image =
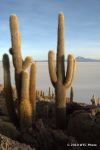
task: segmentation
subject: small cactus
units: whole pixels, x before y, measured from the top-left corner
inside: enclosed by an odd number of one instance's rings
[[[92,105],[95,106],[96,102],[96,100],[94,94],[93,95],[91,99]]]
[[[40,93],[40,97],[44,96],[43,95],[43,91],[41,89]]]
[[[52,92],[52,97],[51,95],[52,99],[54,99],[55,96],[53,90]]]
[[[42,97],[45,99],[45,93],[43,91]]]
[[[48,93],[48,97],[51,101],[51,88],[49,87]]]
[[[66,126],[66,90],[68,90],[72,83],[74,75],[75,65],[75,57],[74,59],[73,55],[69,55],[68,58],[67,71],[65,75],[65,71],[64,56],[64,14],[62,13],[60,13],[58,19],[58,39],[57,50],[57,54],[56,59],[57,57],[56,63],[56,67],[55,64],[55,55],[53,51],[49,51],[48,58],[49,72],[51,80],[52,83],[55,89],[56,107],[56,124],[57,128],[59,128],[64,129]]]

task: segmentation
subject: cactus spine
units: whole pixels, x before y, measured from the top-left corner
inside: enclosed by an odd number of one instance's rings
[[[17,117],[16,112],[14,106],[13,95],[12,91],[13,93],[11,85],[10,72],[10,67],[9,58],[7,54],[4,54],[3,57],[3,61],[4,75],[4,90],[6,102],[7,108],[9,115],[10,118],[12,122],[13,122],[16,126],[18,122],[17,121]]]
[[[72,54],[68,56],[68,60],[67,71],[65,75],[64,57],[64,14],[62,13],[60,13],[58,19],[58,39],[57,50],[57,54],[56,59],[57,57],[56,63],[56,67],[55,64],[55,55],[53,51],[49,51],[48,58],[49,72],[51,80],[52,83],[55,89],[56,107],[56,124],[57,128],[59,128],[64,129],[66,126],[66,90],[71,86],[74,74],[75,64],[75,60]]]

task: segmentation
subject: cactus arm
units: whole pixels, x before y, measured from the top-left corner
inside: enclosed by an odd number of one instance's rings
[[[22,70],[23,69],[24,70],[28,68],[32,63],[33,59],[32,61],[32,57],[28,56],[27,56],[23,62]]]
[[[36,63],[32,63],[30,70],[30,85],[29,89],[30,101],[32,107],[33,121],[35,121],[36,109]]]
[[[58,81],[62,82],[63,83],[65,76],[65,72],[64,57],[64,14],[62,13],[60,13],[58,17],[58,36],[57,51],[57,73]]]
[[[17,114],[16,113],[14,106],[13,96],[11,84],[10,71],[10,67],[9,58],[7,54],[4,54],[3,57],[3,62],[4,76],[4,90],[6,103],[9,116],[11,120],[15,125],[16,126],[18,126]]]
[[[74,59],[73,55],[68,55],[68,60],[67,64],[68,62],[67,66],[66,79],[65,77],[64,85],[66,88],[66,89],[70,87],[72,83],[74,75],[76,62],[75,61],[75,57]]]
[[[50,77],[51,81],[53,85],[54,87],[57,81],[56,69],[55,62],[55,53],[53,51],[49,51],[48,56],[48,65]]]

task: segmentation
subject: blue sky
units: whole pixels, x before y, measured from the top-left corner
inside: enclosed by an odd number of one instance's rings
[[[100,0],[25,0],[0,0],[0,60],[1,60],[3,53],[8,52],[8,50],[11,46],[10,34],[9,25],[9,18],[10,14],[15,13],[19,17],[20,29],[22,36],[22,52],[24,57],[27,55],[32,55],[35,60],[43,59],[47,59],[48,55],[48,51],[53,48],[56,52],[57,40],[57,25],[58,13],[62,11],[65,15],[65,42],[66,56],[67,58],[67,54],[72,53],[76,56],[81,56],[100,59]]]

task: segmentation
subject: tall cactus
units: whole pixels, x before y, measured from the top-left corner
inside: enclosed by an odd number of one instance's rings
[[[21,35],[19,32],[18,17],[14,14],[10,16],[10,26],[11,36],[12,46],[9,51],[12,56],[14,68],[15,68],[15,76],[16,92],[18,103],[16,104],[18,104],[16,108],[14,106],[13,96],[10,78],[10,68],[8,55],[6,53],[3,57],[4,75],[4,81],[5,93],[5,97],[7,105],[8,112],[10,117],[12,121],[16,126],[17,127],[21,129],[22,131],[27,129],[27,128],[32,126],[32,120],[33,116],[32,109],[35,112],[36,102],[35,103],[35,98],[36,90],[35,92],[36,80],[36,64],[32,64],[33,61],[32,58],[33,57],[27,56],[24,61],[22,58],[21,51]],[[29,67],[31,67],[30,72],[30,78],[29,76],[29,72],[28,74],[25,70]],[[35,117],[35,113],[34,114],[34,119]]]
[[[73,56],[74,55],[69,55],[68,58],[67,70],[65,74],[64,54],[64,14],[62,13],[60,13],[58,17],[58,40],[57,47],[56,66],[55,63],[55,55],[53,51],[49,51],[48,58],[49,72],[51,80],[52,83],[55,89],[56,107],[56,124],[57,128],[59,128],[64,129],[66,126],[66,91],[71,85],[73,80],[74,74],[75,64],[75,60]]]
[[[33,60],[32,61],[32,57],[28,56],[26,57],[24,61],[23,62],[21,51],[21,33],[19,32],[19,28],[18,17],[14,14],[13,13],[10,17],[10,28],[11,34],[12,48],[10,48],[10,51],[9,49],[11,56],[12,54],[13,63],[15,70],[15,80],[17,92],[18,99],[18,103],[20,106],[21,92],[21,82],[22,76],[21,78],[22,72],[22,71],[26,69],[31,65]]]
[[[18,122],[16,112],[14,106],[13,95],[12,91],[13,93],[11,85],[10,72],[10,67],[9,58],[7,54],[4,54],[3,57],[3,61],[4,75],[4,89],[5,97],[7,108],[9,115],[10,118],[12,122],[16,125],[18,125]]]

